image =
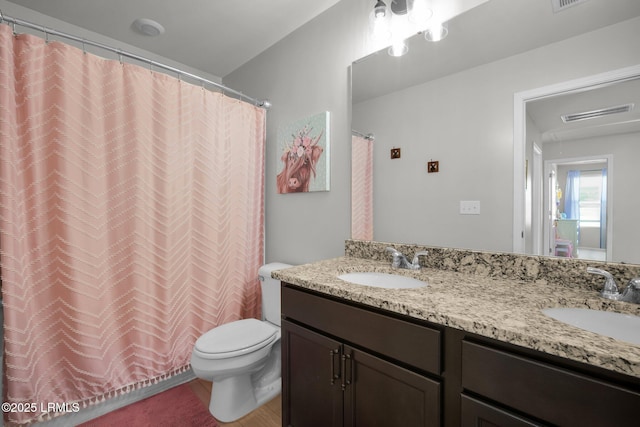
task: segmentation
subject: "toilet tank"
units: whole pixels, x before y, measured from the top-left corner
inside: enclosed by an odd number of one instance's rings
[[[281,263],[270,263],[264,265],[260,268],[258,273],[261,284],[262,298],[262,319],[278,326],[281,326],[281,281],[271,278],[271,272],[290,267],[292,265]]]

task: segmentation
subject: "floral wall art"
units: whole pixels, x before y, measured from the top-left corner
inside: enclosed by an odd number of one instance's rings
[[[278,144],[282,151],[278,159],[277,189],[279,194],[300,192],[329,191],[330,187],[329,156],[329,143],[330,137],[329,112],[323,112],[294,122],[280,128],[278,134]]]

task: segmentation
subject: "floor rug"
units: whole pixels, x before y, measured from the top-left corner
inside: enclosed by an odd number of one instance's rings
[[[205,405],[195,394],[187,383],[173,388],[148,398],[124,407],[82,424],[78,427],[105,427],[124,426],[147,427],[217,427],[218,423],[213,418]]]

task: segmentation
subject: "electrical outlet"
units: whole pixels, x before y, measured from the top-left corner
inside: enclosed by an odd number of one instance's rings
[[[480,213],[480,201],[460,201],[460,212],[458,212],[462,215],[479,215]]]

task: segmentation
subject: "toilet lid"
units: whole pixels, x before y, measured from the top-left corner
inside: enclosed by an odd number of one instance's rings
[[[235,354],[242,353],[242,350],[252,351],[261,347],[272,341],[277,333],[277,329],[269,323],[250,318],[227,323],[212,329],[198,338],[195,344],[195,348],[202,353],[223,355],[225,353],[231,353]]]

